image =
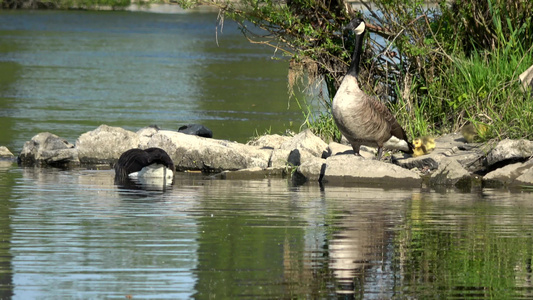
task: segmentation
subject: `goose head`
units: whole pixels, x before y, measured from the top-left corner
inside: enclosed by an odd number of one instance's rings
[[[366,25],[363,19],[361,18],[355,18],[349,23],[345,26],[344,27],[345,30],[352,30],[356,35],[360,35],[364,33],[366,28]]]

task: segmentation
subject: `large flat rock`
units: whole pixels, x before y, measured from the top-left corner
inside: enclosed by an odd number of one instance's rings
[[[79,137],[76,142],[76,149],[77,149],[80,162],[84,164],[111,164],[117,161],[121,154],[126,151],[133,148],[138,148],[140,140],[138,135],[135,132],[129,131],[119,127],[115,127],[104,125],[102,125],[92,131],[86,132]]]
[[[484,186],[489,187],[515,186],[520,185],[533,185],[533,160],[529,160],[525,162],[519,162],[506,165],[491,172],[487,174],[483,177],[483,182]]]
[[[271,150],[229,141],[225,140],[219,140],[180,133],[173,131],[161,130],[151,136],[150,140],[147,142],[146,147],[159,147],[166,151],[172,159],[178,171],[187,170],[200,170],[208,172],[220,172],[226,170],[235,170],[259,167],[265,169],[268,167],[271,154]]]
[[[299,167],[296,172],[300,178],[304,178],[308,181],[320,181],[324,183],[336,185],[381,185],[401,187],[417,187],[421,186],[422,180],[418,173],[398,166],[393,164],[372,159],[366,159],[362,157],[349,154],[342,154],[328,157],[327,159],[318,159],[306,162]]]

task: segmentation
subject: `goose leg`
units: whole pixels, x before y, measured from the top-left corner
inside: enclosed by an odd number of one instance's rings
[[[383,153],[383,147],[378,147],[377,160],[380,161]]]
[[[354,142],[350,142],[350,144],[351,144],[354,151],[354,155],[357,156],[361,156],[359,152],[360,150],[360,146],[362,146],[358,143]]]

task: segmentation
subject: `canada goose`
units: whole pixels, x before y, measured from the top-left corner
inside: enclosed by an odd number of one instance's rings
[[[471,123],[468,123],[468,124],[462,127],[461,132],[466,141],[470,143],[481,140],[480,139],[480,137],[485,135],[487,131],[487,126],[481,123],[479,123],[475,125]]]
[[[436,146],[436,144],[434,138],[429,136],[423,136],[425,137],[418,138],[413,140],[413,157],[416,157],[427,154],[434,150]]]
[[[365,145],[378,148],[377,160],[381,160],[383,148],[402,150],[407,153],[412,153],[413,145],[407,141],[406,133],[386,106],[377,99],[366,94],[360,89],[357,81],[357,77],[359,72],[359,65],[365,30],[365,22],[361,19],[355,19],[345,28],[354,30],[355,34],[355,48],[349,68],[341,83],[333,100],[332,111],[333,117],[340,131],[347,139],[350,143],[356,155],[359,155],[359,149],[361,145]]]
[[[164,186],[172,183],[173,175],[175,168],[172,160],[164,150],[159,148],[149,148],[144,150],[136,148],[128,150],[121,155],[118,161],[115,165],[115,180],[119,182],[123,181],[127,178],[137,180],[142,183],[144,181],[149,180],[152,185],[155,179],[162,180]]]
[[[422,138],[422,142],[426,147],[427,151],[429,152],[433,151],[436,147],[436,143],[434,138],[430,136],[425,136],[423,137]]]
[[[416,157],[424,155],[428,152],[427,151],[425,147],[422,143],[422,140],[418,138],[416,139],[414,139],[412,143],[413,143],[413,157]]]

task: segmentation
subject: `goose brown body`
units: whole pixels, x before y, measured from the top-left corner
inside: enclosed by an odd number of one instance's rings
[[[360,52],[362,45],[361,41],[364,33],[364,21],[360,20],[360,24],[356,27],[356,45],[351,65],[340,86],[333,100],[332,111],[333,117],[340,131],[350,143],[356,155],[359,155],[359,149],[361,145],[364,145],[378,148],[378,159],[381,158],[383,148],[394,149],[398,149],[412,154],[412,145],[408,142],[406,133],[386,106],[377,99],[366,94],[360,89],[357,80],[358,67]]]

